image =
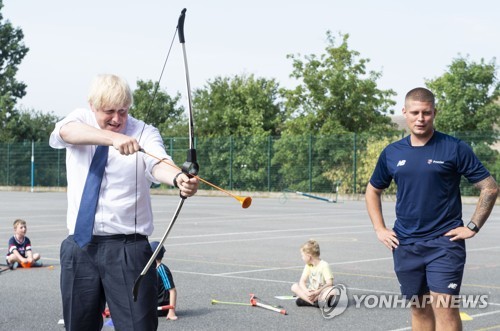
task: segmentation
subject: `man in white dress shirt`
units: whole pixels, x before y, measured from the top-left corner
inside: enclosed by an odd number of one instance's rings
[[[175,168],[138,151],[142,148],[152,154],[173,164],[171,157],[166,154],[161,136],[156,128],[132,117],[127,113],[133,101],[131,90],[126,81],[116,75],[100,75],[94,81],[88,97],[90,109],[76,109],[57,124],[50,137],[50,146],[59,149],[66,148],[67,194],[68,199],[67,224],[69,235],[61,245],[61,289],[65,326],[67,330],[100,330],[103,324],[102,313],[107,301],[116,330],[156,330],[158,324],[157,315],[156,276],[154,267],[145,275],[137,301],[133,301],[132,290],[134,283],[151,256],[152,252],[147,237],[153,233],[153,218],[149,190],[152,183],[163,183],[177,187],[184,198],[195,194],[198,188],[198,180],[181,173]],[[110,146],[100,188],[91,241],[81,248],[73,237],[83,191],[91,162],[98,145]]]

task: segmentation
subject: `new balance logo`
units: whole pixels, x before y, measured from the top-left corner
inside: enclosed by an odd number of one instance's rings
[[[457,284],[455,283],[450,283],[448,286],[448,288],[455,289],[457,288]]]
[[[398,160],[397,167],[404,166],[406,162],[406,160],[400,160],[399,162]]]

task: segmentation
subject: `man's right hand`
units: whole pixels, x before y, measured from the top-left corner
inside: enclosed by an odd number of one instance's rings
[[[396,248],[398,247],[399,243],[395,232],[392,230],[386,228],[382,228],[377,230],[376,231],[377,237],[379,241],[383,243],[386,247],[392,251]]]
[[[140,146],[135,138],[125,135],[117,133],[115,137],[113,139],[113,147],[121,153],[119,154],[126,155],[130,155],[135,153],[139,151],[140,150]]]

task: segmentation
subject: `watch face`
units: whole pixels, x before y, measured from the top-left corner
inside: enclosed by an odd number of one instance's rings
[[[474,223],[470,222],[467,225],[467,227],[471,230],[475,232],[478,232],[479,229],[477,227]]]

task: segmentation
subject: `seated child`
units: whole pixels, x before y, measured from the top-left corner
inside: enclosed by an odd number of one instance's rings
[[[26,236],[27,228],[26,221],[20,219],[16,219],[13,224],[14,230],[14,235],[9,239],[8,246],[8,250],[6,258],[6,262],[10,269],[15,270],[18,266],[27,267],[39,267],[43,265],[39,260],[41,256],[39,253],[33,253],[31,244],[30,239]]]
[[[161,249],[156,258],[157,279],[158,283],[158,307],[169,305],[174,307],[165,311],[159,310],[158,313],[159,316],[163,316],[167,315],[167,320],[177,320],[177,317],[175,313],[176,298],[177,294],[175,286],[172,275],[168,267],[164,263],[163,265],[162,261],[165,251],[165,249],[162,245]],[[157,241],[149,243],[154,253],[160,243]]]
[[[314,240],[309,240],[300,248],[302,260],[306,263],[299,282],[292,285],[291,289],[298,297],[295,303],[299,306],[311,306],[320,307],[319,303],[330,302],[331,298],[334,294],[333,287],[333,278],[334,278],[328,263],[320,258],[320,248],[318,242]]]

